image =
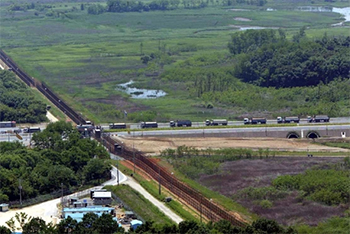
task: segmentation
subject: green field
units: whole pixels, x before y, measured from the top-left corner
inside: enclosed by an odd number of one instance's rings
[[[141,194],[137,191],[133,190],[129,185],[123,185],[117,186],[106,186],[106,188],[115,194],[119,198],[129,206],[135,212],[139,215],[146,221],[153,221],[160,224],[173,224],[173,221],[163,213],[155,206]]]
[[[205,107],[210,102],[204,98],[195,97],[189,90],[193,82],[170,81],[160,78],[162,73],[172,68],[191,67],[229,69],[235,65],[235,58],[230,55],[227,46],[231,35],[239,31],[235,26],[251,26],[283,28],[289,38],[303,26],[307,27],[306,32],[309,38],[320,37],[326,32],[330,36],[344,35],[349,36],[349,29],[345,27],[330,27],[330,25],[341,21],[339,14],[326,12],[303,12],[290,10],[293,4],[286,4],[284,9],[280,3],[268,2],[268,7],[276,7],[277,11],[266,11],[266,8],[247,6],[250,11],[235,11],[219,6],[211,6],[201,9],[183,9],[168,11],[162,11],[118,13],[105,13],[98,15],[89,15],[86,10],[80,11],[80,3],[53,3],[41,1],[53,8],[41,10],[33,9],[25,11],[7,11],[10,1],[4,1],[0,6],[1,34],[1,46],[28,74],[46,83],[75,109],[96,122],[114,122],[123,118],[121,111],[126,110],[130,113],[148,110],[154,111],[156,120],[166,120],[178,118],[190,118],[194,120],[201,120],[214,117],[223,117],[237,119],[244,113],[255,113],[249,109],[216,102],[211,110]],[[133,79],[136,87],[159,89],[166,91],[168,96],[156,99],[133,99],[123,92],[116,90],[116,85]],[[158,53],[165,58],[159,61],[145,65],[140,58],[151,53]],[[48,16],[48,12],[60,12],[60,16]],[[268,115],[281,111],[271,108]],[[239,18],[246,18],[251,21],[240,21]],[[263,111],[261,104],[256,111]],[[234,8],[244,8],[243,4]]]

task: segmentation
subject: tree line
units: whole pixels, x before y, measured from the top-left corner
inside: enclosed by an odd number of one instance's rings
[[[88,7],[88,14],[93,14],[97,15],[106,12],[116,12],[120,13],[125,12],[139,12],[146,11],[144,12],[162,10],[160,11],[170,10],[174,10],[182,8],[185,9],[197,9],[204,8],[210,5],[232,6],[245,4],[246,5],[251,5],[262,6],[266,4],[266,0],[220,0],[213,1],[215,0],[156,0],[149,2],[140,1],[132,0],[107,0],[107,6],[105,7],[100,4],[94,4]]]
[[[56,226],[51,223],[47,224],[41,217],[30,217],[26,214],[22,212],[20,213],[16,213],[16,216],[6,223],[8,227],[0,226],[0,233],[6,234],[10,234],[16,231],[15,219],[17,220],[24,234],[33,233],[46,233],[55,234],[70,233],[74,234],[83,233],[101,233],[105,234],[120,233],[138,234],[136,233],[159,234],[167,233],[176,234],[221,234],[228,233],[237,234],[260,233],[283,234],[296,234],[297,232],[294,228],[290,227],[285,228],[279,225],[276,221],[264,219],[258,219],[252,223],[252,224],[242,228],[233,226],[228,220],[221,220],[215,223],[211,222],[206,224],[193,221],[183,221],[178,224],[156,224],[152,221],[147,221],[143,224],[135,229],[131,228],[126,232],[123,228],[118,226],[117,221],[113,220],[112,215],[103,213],[101,216],[93,213],[89,213],[85,214],[80,222],[77,221],[69,217],[60,221]]]
[[[197,98],[214,105],[227,105],[247,111],[263,111],[270,116],[273,111],[275,117],[281,115],[298,115],[302,116],[318,114],[327,114],[331,116],[348,116],[347,110],[350,106],[348,102],[350,90],[350,57],[350,37],[330,37],[326,35],[320,38],[308,39],[303,27],[289,40],[283,30],[249,30],[233,34],[228,46],[231,56],[226,56],[215,54],[194,56],[178,63],[174,66],[165,69],[160,75],[160,79],[165,82],[172,82],[184,84],[192,97]]]
[[[16,78],[12,72],[4,70],[0,70],[0,121],[12,121],[30,123],[37,123],[47,121],[46,114],[46,104],[44,103],[34,96],[33,92],[22,82]]]
[[[235,76],[245,82],[254,84],[265,87],[273,87],[280,88],[291,87],[312,86],[317,85],[321,82],[327,84],[335,79],[350,79],[350,59],[350,37],[328,37],[326,34],[322,39],[311,40],[305,39],[305,33],[302,28],[299,33],[294,36],[292,41],[285,40],[283,37],[276,38],[274,31],[254,30],[232,36],[232,40],[229,44],[230,53],[236,54],[245,53],[245,55],[240,57],[239,62],[234,71]]]
[[[19,200],[19,186],[22,185],[22,198],[27,199],[60,190],[63,186],[65,190],[84,185],[91,185],[100,184],[102,181],[110,178],[110,171],[111,167],[108,162],[109,156],[108,152],[98,143],[87,138],[82,139],[80,133],[69,123],[61,122],[49,124],[45,130],[39,133],[35,133],[31,140],[32,149],[28,149],[19,142],[0,142],[0,203]]]

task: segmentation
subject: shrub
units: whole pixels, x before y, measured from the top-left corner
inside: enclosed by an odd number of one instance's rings
[[[263,208],[267,209],[272,207],[273,206],[272,202],[271,202],[268,200],[264,200],[260,201],[259,205]]]

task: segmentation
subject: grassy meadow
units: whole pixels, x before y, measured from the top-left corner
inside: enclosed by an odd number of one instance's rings
[[[235,60],[230,54],[227,47],[231,35],[239,31],[238,26],[255,26],[271,28],[283,28],[289,38],[303,26],[307,27],[306,33],[310,38],[321,37],[326,31],[329,36],[350,35],[348,28],[329,27],[330,25],[341,21],[339,14],[327,12],[303,12],[289,10],[295,5],[286,3],[286,8],[272,1],[267,2],[269,7],[276,7],[277,11],[266,11],[266,8],[248,7],[249,11],[236,11],[218,6],[212,6],[201,9],[186,9],[167,11],[116,13],[105,13],[98,15],[88,15],[86,9],[92,2],[67,2],[42,0],[42,5],[52,6],[41,11],[34,9],[23,11],[7,11],[11,1],[4,1],[0,6],[1,34],[1,47],[30,75],[46,83],[74,108],[96,122],[114,122],[123,118],[119,111],[126,110],[130,113],[140,111],[152,110],[157,113],[157,120],[166,120],[178,118],[188,118],[201,121],[206,118],[217,117],[235,118],[248,110],[218,103],[211,109],[206,108],[206,102],[191,95],[188,88],[192,83],[168,81],[160,78],[161,73],[175,67],[180,67],[186,64],[203,67],[233,67]],[[165,97],[154,99],[133,99],[121,91],[116,90],[116,86],[131,80],[135,81],[134,87],[160,89],[168,93]],[[164,64],[154,63],[142,64],[141,56],[159,52],[166,57]],[[51,12],[60,13],[59,15],[47,16]],[[86,5],[85,10],[79,9],[82,3]],[[246,18],[250,21],[243,21],[239,18]],[[105,4],[100,0],[99,4]],[[207,63],[201,63],[205,59]]]

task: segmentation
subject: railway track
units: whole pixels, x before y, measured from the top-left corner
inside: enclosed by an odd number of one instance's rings
[[[243,220],[209,200],[197,191],[180,181],[164,169],[146,157],[140,152],[135,152],[131,149],[126,147],[119,142],[107,135],[102,137],[95,137],[95,139],[105,146],[111,153],[117,154],[129,161],[133,162],[144,171],[150,175],[154,180],[159,181],[160,184],[168,189],[174,194],[185,201],[202,215],[214,222],[224,219],[230,221],[233,225],[242,227],[246,225],[245,221]],[[18,66],[4,51],[0,49],[0,59],[24,82],[29,86],[36,88],[55,105],[71,119],[75,124],[86,124],[86,120],[68,105],[43,82],[31,77],[22,70]]]

